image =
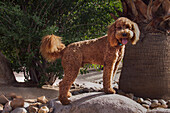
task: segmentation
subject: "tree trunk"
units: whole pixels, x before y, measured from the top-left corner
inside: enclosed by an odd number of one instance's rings
[[[170,40],[170,36],[167,36],[163,34],[155,34],[147,33],[146,36],[143,41],[137,42],[139,43],[135,46],[127,46],[126,51],[123,62],[123,66],[122,73],[120,79],[120,88],[124,91],[129,93],[133,93],[137,96],[144,97],[157,98],[161,98],[170,99],[170,44],[169,46]]]
[[[10,66],[10,63],[8,61],[0,51],[0,84],[13,85],[11,84],[17,83],[17,82],[14,75],[12,70]]]
[[[154,98],[159,98],[170,99],[170,44],[169,46],[170,40],[169,32],[170,24],[170,1],[168,0],[151,0],[147,2],[140,0],[134,0],[136,1],[128,0],[122,0],[124,10],[122,16],[125,16],[136,22],[140,28],[141,34],[139,42],[134,46],[128,45],[126,46],[125,55],[123,61],[123,67],[120,78],[119,88],[125,92],[130,93],[134,93],[136,96]]]

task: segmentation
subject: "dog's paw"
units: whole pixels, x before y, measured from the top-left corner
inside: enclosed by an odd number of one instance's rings
[[[63,104],[61,105],[67,105],[71,103],[72,102],[68,99],[66,100],[61,100],[59,101]]]
[[[115,94],[116,92],[114,89],[110,88],[105,88],[104,91],[106,94]]]
[[[68,91],[67,96],[68,98],[72,96],[73,95],[69,92]]]
[[[71,101],[66,97],[62,96],[58,96],[60,97],[58,98],[62,104],[62,105],[66,105],[70,104]]]

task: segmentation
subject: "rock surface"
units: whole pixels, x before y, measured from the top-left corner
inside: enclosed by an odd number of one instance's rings
[[[126,97],[120,95],[114,94],[108,94],[96,92],[92,93],[87,93],[75,96],[74,96],[70,98],[72,102],[70,105],[63,106],[59,101],[53,100],[50,101],[50,107],[53,107],[55,113],[146,113],[147,110],[139,104],[132,100]]]
[[[22,98],[14,98],[11,102],[11,107],[14,109],[18,107],[24,107],[24,99]]]
[[[0,105],[0,113],[2,111],[4,106],[1,104]]]
[[[17,108],[12,111],[10,112],[13,113],[27,113],[27,110],[24,108]]]

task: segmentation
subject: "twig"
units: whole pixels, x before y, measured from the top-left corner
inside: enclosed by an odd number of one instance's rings
[[[115,20],[116,20],[119,18],[116,16],[112,13],[110,13],[111,17]]]

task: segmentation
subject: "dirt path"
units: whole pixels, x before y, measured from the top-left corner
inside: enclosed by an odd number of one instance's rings
[[[44,86],[43,88],[39,88],[23,87],[4,86],[1,85],[0,88],[0,95],[2,94],[6,95],[12,93],[16,93],[18,95],[22,96],[23,98],[30,99],[36,99],[38,97],[42,96],[46,96],[46,98],[51,99],[55,98],[57,97],[59,93],[58,92],[58,87],[57,87],[60,80],[56,80],[56,83],[55,81],[54,86]],[[89,71],[91,72],[84,75],[79,74],[75,82],[81,85],[86,85],[86,87],[92,87],[90,86],[98,87],[102,87],[102,84],[100,84],[96,83],[102,81],[102,77],[103,71],[99,71],[91,70]],[[14,73],[16,77],[17,80],[21,82],[25,81],[24,80],[24,77],[22,73]],[[119,69],[117,74],[115,78],[116,82],[119,78],[120,74],[120,69]]]
[[[51,99],[56,98],[58,95],[58,88],[54,87],[54,88],[47,87],[41,88],[35,88],[25,87],[21,87],[5,86],[0,86],[0,94],[9,95],[10,93],[14,93],[18,95],[19,96],[21,96],[26,99],[36,99],[38,97],[42,96],[46,96],[46,98]]]

